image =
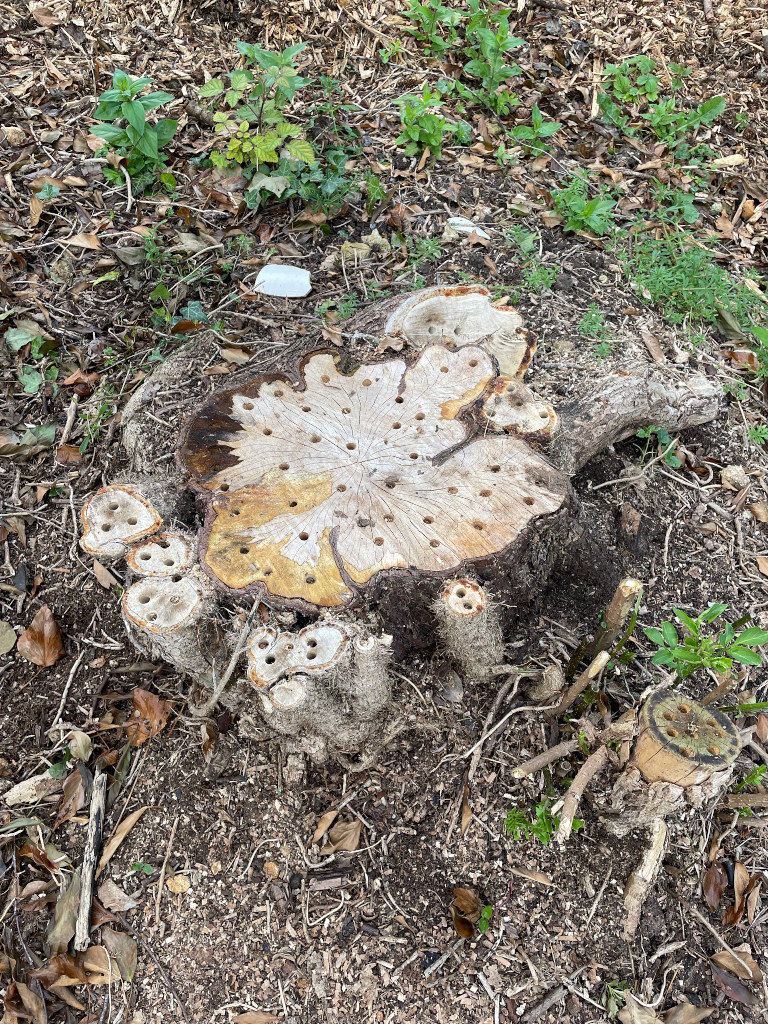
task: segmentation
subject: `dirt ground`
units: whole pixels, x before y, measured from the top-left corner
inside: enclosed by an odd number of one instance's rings
[[[112,879],[127,895],[125,909],[102,920],[138,943],[138,967],[131,983],[73,988],[81,1009],[50,1000],[40,1019],[78,1024],[293,1021],[450,1024],[509,1021],[584,1023],[615,1018],[609,993],[627,989],[661,1014],[682,1003],[711,1008],[716,1024],[768,1020],[765,981],[725,991],[711,970],[711,954],[746,941],[762,971],[768,970],[768,916],[759,901],[728,930],[722,914],[734,902],[734,866],[766,879],[766,812],[745,817],[711,802],[670,817],[668,849],[632,942],[623,939],[625,886],[648,839],[644,830],[612,836],[589,791],[579,812],[585,824],[564,846],[506,836],[505,815],[563,792],[585,758],[581,751],[522,781],[512,768],[562,739],[562,724],[530,706],[524,680],[497,712],[509,720],[484,751],[468,790],[469,824],[460,827],[469,753],[483,734],[501,679],[466,686],[458,704],[442,697],[438,655],[428,646],[394,665],[396,700],[408,727],[361,774],[312,765],[299,788],[287,784],[285,754],[268,732],[247,739],[224,708],[204,724],[190,713],[190,686],[166,664],[150,662],[127,640],[120,613],[121,569],[104,581],[79,546],[79,508],[90,493],[126,471],[119,416],[133,389],[183,342],[151,319],[152,268],[122,259],[149,231],[191,268],[201,250],[246,233],[250,252],[224,265],[219,251],[206,255],[210,272],[181,293],[222,323],[194,336],[218,354],[203,374],[195,362],[155,407],[158,465],[170,459],[179,423],[197,400],[237,374],[292,370],[303,353],[330,342],[317,303],[354,294],[362,308],[388,290],[475,280],[512,299],[539,341],[527,385],[556,408],[587,394],[603,379],[651,359],[645,336],[658,338],[671,379],[697,372],[747,391],[723,395],[719,417],[681,437],[682,469],[644,465],[645,441],[632,437],[594,457],[574,480],[577,528],[573,544],[532,602],[501,609],[508,664],[533,667],[567,663],[624,576],[644,583],[631,664],[607,673],[590,713],[608,723],[636,704],[655,671],[639,627],[657,625],[677,607],[698,612],[716,600],[768,629],[767,525],[747,508],[768,502],[768,460],[747,429],[765,421],[765,389],[725,360],[715,331],[696,350],[683,347],[684,332],[632,291],[614,252],[603,241],[545,226],[549,191],[563,166],[603,166],[623,176],[626,218],[649,194],[632,147],[616,150],[594,125],[595,74],[607,62],[637,51],[692,66],[691,95],[725,94],[752,117],[743,134],[723,126],[717,145],[747,154],[749,163],[711,185],[721,209],[745,197],[767,199],[768,14],[763,5],[716,1],[711,22],[702,3],[519,3],[514,30],[530,43],[523,62],[548,112],[565,125],[552,161],[502,170],[487,153],[450,151],[432,170],[398,155],[391,97],[419,87],[430,65],[414,50],[404,62],[383,66],[375,51],[403,30],[390,0],[245,5],[219,0],[91,8],[55,1],[36,16],[22,4],[1,5],[0,125],[23,129],[0,142],[5,190],[0,195],[0,289],[5,319],[31,318],[59,342],[61,369],[82,374],[75,384],[22,395],[12,355],[3,350],[1,425],[16,430],[51,421],[61,438],[75,385],[84,409],[107,405],[92,445],[66,460],[53,447],[22,461],[0,457],[4,562],[0,571],[0,615],[18,634],[46,604],[63,634],[64,656],[51,667],[36,667],[14,649],[0,658],[0,792],[59,763],[70,730],[86,731],[112,772],[137,686],[173,703],[167,727],[135,749],[104,823],[105,836],[144,808],[96,884]],[[117,65],[189,100],[206,76],[233,65],[236,38],[275,47],[306,39],[308,65],[345,80],[349,122],[363,136],[363,161],[386,179],[388,200],[370,219],[360,199],[327,225],[295,230],[296,200],[254,214],[242,207],[235,182],[215,184],[195,160],[206,149],[203,128],[182,111],[173,167],[179,182],[175,200],[142,196],[128,212],[123,189],[105,183],[86,140],[93,104]],[[48,960],[46,936],[57,900],[84,856],[88,804],[55,826],[61,789],[32,804],[0,808],[0,983],[6,986],[4,1024],[26,1019],[11,985]],[[416,266],[397,250],[343,268],[327,259],[344,238],[358,241],[375,227],[391,235],[394,211],[413,239],[440,238],[448,216],[466,215],[491,235],[487,246],[456,237]],[[264,260],[274,255],[312,271],[313,292],[304,300],[264,298],[249,291]],[[737,268],[749,267],[767,285],[762,221],[725,239],[713,211],[704,224]],[[529,294],[507,233],[514,225],[538,233],[540,260],[557,271],[551,289]],[[342,821],[363,823],[359,851],[326,855],[311,840],[322,814],[336,808]],[[460,940],[450,914],[455,887],[471,888],[494,913],[487,933]],[[70,181],[54,211],[31,223],[32,184],[41,174]],[[602,359],[578,327],[592,302],[603,310],[613,344]],[[718,911],[708,909],[701,889],[713,858],[731,875]],[[768,700],[764,666],[741,675],[737,703]],[[376,346],[343,336],[339,354],[346,366],[374,356]],[[767,758],[758,742],[738,755],[734,783]],[[736,464],[749,473],[748,491],[729,489],[720,471]],[[247,614],[251,601],[226,597],[222,615]],[[591,790],[609,793],[617,769],[609,764]],[[63,245],[77,233],[97,233],[97,247]],[[698,699],[715,685],[705,674],[686,687]],[[237,291],[250,294],[245,310],[225,305]],[[180,231],[203,241],[187,252]],[[25,843],[41,856],[18,854]]]

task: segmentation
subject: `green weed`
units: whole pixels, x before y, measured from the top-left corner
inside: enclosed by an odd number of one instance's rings
[[[533,106],[531,118],[531,125],[518,125],[512,128],[509,132],[510,137],[522,145],[527,153],[543,153],[549,149],[544,140],[555,134],[561,126],[560,122],[546,122],[537,104]]]
[[[514,808],[508,812],[505,821],[505,827],[507,835],[518,841],[524,838],[535,838],[544,845],[548,844],[557,830],[560,822],[560,817],[552,813],[551,808],[554,802],[551,798],[546,797],[533,807],[533,818],[529,818],[527,813]],[[576,831],[583,826],[583,820],[575,818],[573,822],[573,831]]]
[[[598,236],[612,233],[616,230],[613,212],[616,202],[610,196],[610,191],[601,187],[596,196],[589,198],[589,179],[582,173],[572,173],[561,188],[552,191],[552,198],[555,209],[565,218],[564,231],[589,231]]]
[[[673,469],[681,467],[681,461],[672,451],[673,439],[665,428],[651,426],[637,430],[637,437],[647,441],[641,459],[641,464],[645,463],[653,446],[659,455],[663,453],[662,461]]]
[[[396,144],[404,146],[405,155],[418,155],[428,148],[433,160],[439,159],[442,153],[442,147],[447,137],[456,131],[456,125],[437,112],[443,102],[443,92],[433,91],[425,83],[421,96],[407,95],[399,98],[395,101],[400,109],[402,131],[396,140]]]
[[[582,316],[578,328],[579,333],[584,337],[594,339],[598,341],[606,341],[610,337],[611,332],[605,320],[605,315],[600,309],[597,303],[592,302]]]
[[[483,907],[477,924],[478,931],[482,934],[486,934],[490,926],[493,914],[493,906],[489,905]]]
[[[768,766],[764,765],[755,765],[744,779],[735,786],[734,792],[738,793],[750,786],[758,786],[762,784],[763,777],[768,773]]]
[[[409,0],[409,9],[402,13],[413,23],[404,30],[421,44],[428,53],[435,56],[441,56],[456,46],[458,42],[457,27],[462,18],[462,11],[444,5],[438,0],[428,0],[424,3],[414,0]]]

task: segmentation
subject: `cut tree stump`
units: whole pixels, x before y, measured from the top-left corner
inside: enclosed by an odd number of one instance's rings
[[[253,709],[292,749],[315,758],[361,756],[365,763],[400,726],[385,662],[433,647],[438,636],[448,657],[469,683],[490,680],[493,665],[505,660],[498,608],[539,601],[551,570],[579,530],[569,479],[594,455],[642,427],[659,426],[673,433],[715,418],[718,392],[705,377],[674,379],[666,371],[639,363],[619,370],[588,394],[558,410],[536,396],[520,379],[535,353],[536,340],[510,305],[492,303],[488,290],[479,286],[438,287],[377,302],[346,323],[343,334],[379,355],[349,369],[336,352],[310,351],[292,373],[251,374],[246,367],[229,376],[227,388],[211,392],[212,380],[203,373],[219,350],[201,338],[176,351],[137,389],[123,412],[123,441],[134,476],[96,493],[82,508],[84,550],[99,559],[127,558],[129,586],[123,596],[123,614],[129,634],[140,649],[163,658],[238,710],[244,723]],[[247,596],[252,608],[244,628],[225,627],[219,603]],[[161,403],[182,383],[186,420],[177,439]],[[242,646],[248,648],[248,677],[235,673]],[[177,465],[158,464],[158,453],[176,450]],[[315,619],[304,629],[294,626],[297,614]],[[189,491],[204,522],[199,529]]]

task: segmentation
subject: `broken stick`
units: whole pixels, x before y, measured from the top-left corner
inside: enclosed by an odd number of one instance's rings
[[[90,918],[94,876],[96,866],[100,852],[107,783],[107,773],[99,772],[94,780],[90,808],[89,822],[81,872],[81,887],[79,908],[76,924],[74,946],[76,951],[85,951],[89,944]]]

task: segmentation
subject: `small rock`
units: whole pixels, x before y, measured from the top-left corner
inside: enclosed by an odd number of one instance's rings
[[[309,271],[289,264],[266,264],[259,273],[254,286],[254,291],[267,295],[281,297],[305,297],[311,290],[311,280]]]

